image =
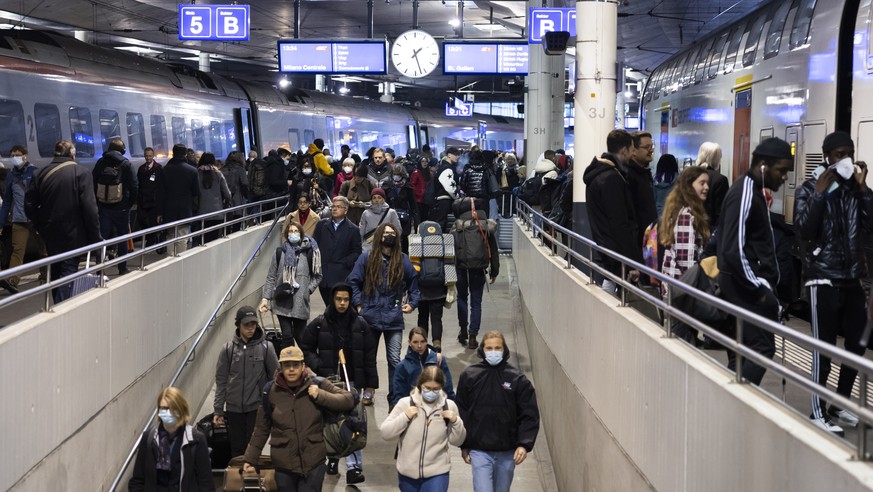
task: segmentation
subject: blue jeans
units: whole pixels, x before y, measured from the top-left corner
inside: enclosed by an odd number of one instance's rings
[[[305,475],[301,475],[287,470],[277,468],[275,476],[278,491],[311,492],[321,492],[323,485],[324,477],[326,470],[326,465],[323,463]]]
[[[478,335],[480,327],[482,314],[482,301],[486,278],[485,269],[457,269],[458,280],[456,285],[458,297],[457,301],[458,305],[458,319],[462,332],[469,327],[469,335]],[[468,306],[468,295],[470,302]]]
[[[129,215],[129,210],[125,209],[121,210],[107,208],[98,208],[100,230],[101,236],[105,239],[110,239],[119,236],[128,234],[130,230]],[[117,244],[117,256],[121,257],[128,254],[128,241],[123,241]],[[118,263],[118,272],[122,273],[127,271],[127,262]],[[113,228],[116,230],[113,235]]]
[[[76,257],[67,259],[50,265],[50,280],[53,281],[73,274],[77,272],[79,267],[80,257]],[[70,298],[72,294],[73,284],[68,283],[52,289],[52,293],[54,304],[58,304],[63,301]]]
[[[393,382],[395,369],[401,359],[402,330],[392,330],[384,331],[373,329],[371,332],[374,339],[374,344],[378,345],[380,336],[384,335],[384,342],[386,351],[388,367],[388,380],[389,382],[387,399],[389,403],[393,400],[393,390],[394,392]]]
[[[514,450],[506,451],[490,451],[470,450],[470,454],[473,476],[473,482],[474,492],[509,492],[514,474],[515,465],[514,460]]]
[[[398,473],[399,483],[399,488],[401,492],[444,492],[448,491],[449,483],[449,473],[445,473],[437,476],[420,479],[415,479],[407,477]]]
[[[349,455],[345,459],[347,471],[348,470],[356,469],[361,470],[363,469],[362,462],[362,450],[358,450]]]

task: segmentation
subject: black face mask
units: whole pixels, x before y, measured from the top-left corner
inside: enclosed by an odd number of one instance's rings
[[[382,238],[382,245],[392,248],[394,247],[396,243],[396,239],[397,239],[395,235],[384,235]]]

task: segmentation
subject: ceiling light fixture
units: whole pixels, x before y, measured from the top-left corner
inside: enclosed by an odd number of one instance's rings
[[[287,78],[287,76],[284,76],[283,78],[279,80],[279,87],[283,89],[286,88],[291,85],[291,83]]]
[[[459,27],[460,25],[460,21],[456,18],[454,18],[450,20],[449,19],[448,24],[453,27]]]

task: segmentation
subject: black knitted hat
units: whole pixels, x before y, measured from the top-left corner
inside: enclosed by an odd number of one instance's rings
[[[850,147],[854,149],[854,144],[851,137],[848,133],[841,131],[836,131],[826,136],[823,142],[822,147],[823,153],[828,153],[833,150],[840,147]]]

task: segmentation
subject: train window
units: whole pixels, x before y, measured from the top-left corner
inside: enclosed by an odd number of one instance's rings
[[[172,117],[171,122],[174,146],[176,144],[182,144],[188,147],[188,141],[186,131],[186,127],[184,118],[178,117]]]
[[[299,129],[289,129],[289,147],[293,152],[297,152],[300,148],[301,144],[300,139]]]
[[[763,29],[764,24],[766,20],[766,15],[762,12],[754,22],[749,27],[747,31],[748,35],[742,60],[742,67],[748,67],[753,65],[756,57],[759,42]]]
[[[228,153],[237,151],[238,149],[235,124],[232,120],[225,120],[224,123],[224,136]]]
[[[114,111],[101,109],[99,112],[100,125],[101,131],[101,144],[103,149],[106,150],[109,142],[110,141],[115,138],[121,138],[120,122],[119,121],[118,113]]]
[[[724,48],[728,38],[729,32],[724,32],[715,43],[714,47],[707,71],[707,77],[711,79],[716,77]]]
[[[743,25],[738,25],[731,32],[727,52],[725,56],[724,69],[725,74],[730,73],[734,70],[738,49],[744,33]]]
[[[223,132],[221,123],[217,121],[212,121],[210,124],[210,152],[217,157],[215,159],[222,159],[224,155],[224,151],[222,141]]]
[[[313,130],[304,129],[304,141],[303,145],[307,146],[313,142],[314,142],[315,138],[315,134]]]
[[[794,49],[804,45],[808,41],[811,21],[816,4],[816,0],[801,0],[798,10],[796,12],[794,21],[791,32],[789,43],[789,49]]]
[[[686,86],[691,83],[695,65],[698,56],[703,47],[699,45],[696,49],[692,49],[685,61],[682,70],[680,81],[682,86]]]
[[[144,122],[142,114],[138,113],[127,113],[126,118],[128,137],[128,152],[133,157],[142,157],[144,154],[144,149],[147,145],[145,135]]]
[[[687,54],[680,57],[674,69],[673,73],[671,77],[671,85],[674,85],[680,82],[681,74],[682,74],[682,70],[689,55]]]
[[[167,135],[165,117],[161,115],[150,115],[150,127],[152,139],[152,147],[156,156],[164,157],[168,155],[169,147],[167,143]]]
[[[768,32],[764,47],[764,59],[768,59],[776,56],[779,52],[784,26],[786,22],[788,14],[791,8],[797,6],[798,0],[791,2],[784,2],[775,10]]]
[[[697,59],[693,76],[693,82],[696,83],[700,82],[704,77],[707,60],[708,60],[715,42],[717,38],[713,38],[704,44],[704,48],[700,52]]]
[[[41,157],[53,157],[55,144],[62,139],[61,127],[59,111],[56,105],[50,104],[37,103],[34,107],[34,115],[36,130],[36,134],[39,152]]]
[[[71,138],[76,147],[76,155],[82,157],[94,157],[94,140],[92,122],[89,108],[79,107],[69,107],[69,115],[71,131]]]
[[[0,152],[7,154],[13,145],[27,145],[25,126],[25,118],[23,108],[20,102],[15,100],[0,99]]]
[[[196,119],[191,119],[191,128],[193,144],[193,150],[202,152],[206,151],[206,144],[205,131],[203,125],[201,121]]]
[[[6,39],[5,37],[0,36],[0,49],[8,50],[12,50],[13,48],[12,47]]]

